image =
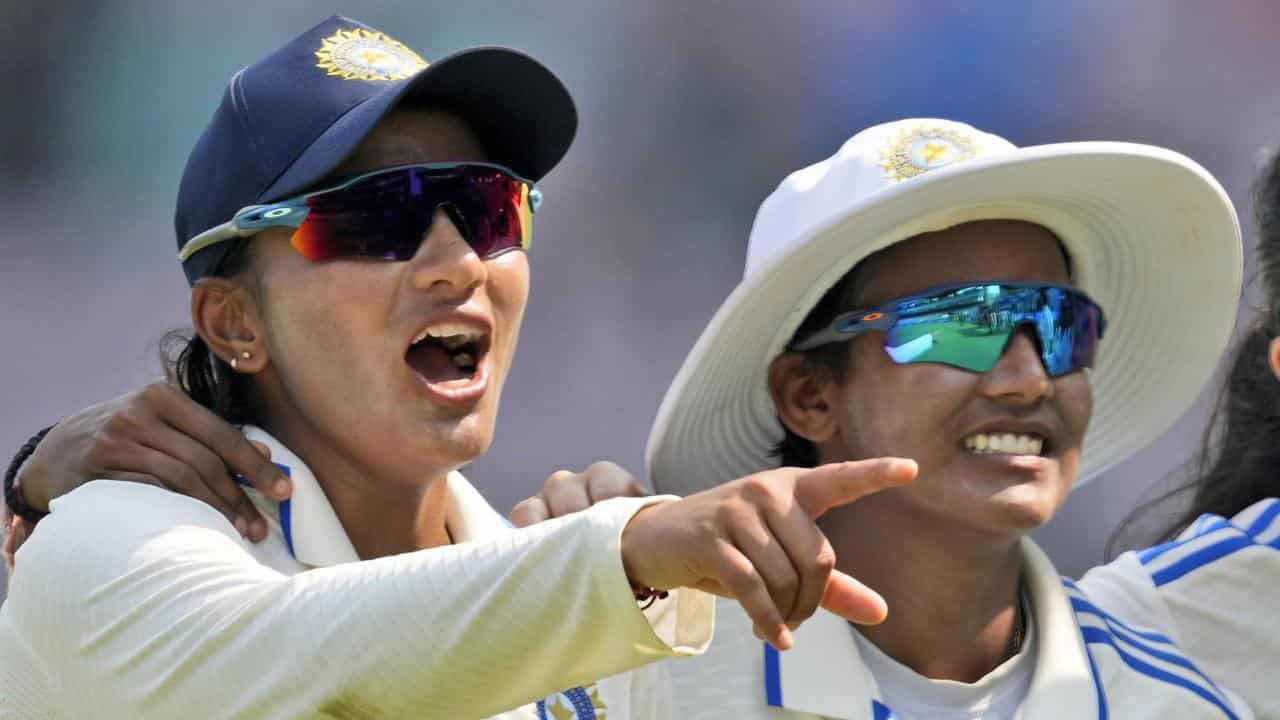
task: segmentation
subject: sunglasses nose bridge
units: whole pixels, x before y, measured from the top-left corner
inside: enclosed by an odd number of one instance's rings
[[[435,207],[431,209],[431,216],[433,220],[438,211],[443,211],[454,226],[461,237],[470,244],[472,240],[471,236],[471,232],[464,215],[461,209],[453,201],[447,200],[443,200],[435,204]],[[431,225],[428,225],[427,232],[431,231]]]
[[[1019,358],[1010,356],[1025,354],[1025,350],[1019,348],[1024,340],[1030,345],[1029,349],[1039,365],[1039,369],[1045,377],[1052,377],[1051,369],[1046,360],[1046,354],[1043,340],[1033,321],[1028,320],[1017,323],[1010,333],[996,361],[996,366],[1013,362],[1028,363],[1030,358]]]

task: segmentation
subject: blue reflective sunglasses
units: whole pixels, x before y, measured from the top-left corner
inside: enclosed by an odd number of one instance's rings
[[[787,349],[800,352],[847,340],[870,330],[884,333],[884,348],[895,363],[941,363],[983,374],[994,367],[1019,328],[1029,327],[1038,341],[1040,355],[1049,376],[1057,377],[1091,366],[1106,324],[1101,307],[1084,293],[1070,286],[1036,283],[989,282],[948,285],[887,302],[874,309],[843,312],[830,325],[794,343]]]

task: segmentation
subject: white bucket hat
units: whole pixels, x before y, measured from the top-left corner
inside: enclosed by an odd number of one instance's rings
[[[789,175],[760,207],[750,235],[744,279],[722,305],[689,354],[663,400],[649,438],[646,456],[651,477],[658,491],[685,494],[779,465],[771,450],[784,436],[767,385],[767,369],[823,295],[864,257],[904,239],[979,219],[1012,219],[1033,222],[1054,231],[1070,253],[1075,283],[1103,307],[1109,323],[1091,375],[1096,399],[1077,486],[1154,440],[1188,409],[1212,374],[1232,332],[1242,281],[1242,242],[1235,210],[1219,183],[1197,163],[1171,150],[1129,143],[1083,142],[1017,148],[1004,139],[955,121],[910,119],[875,126],[852,136],[833,157]]]

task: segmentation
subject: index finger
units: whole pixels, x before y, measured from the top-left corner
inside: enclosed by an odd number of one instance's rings
[[[213,451],[227,466],[232,473],[238,474],[265,496],[278,499],[288,498],[292,489],[287,477],[269,460],[269,450],[265,453],[260,449],[233,426],[207,409],[179,392],[177,402],[166,403],[161,417],[177,430],[191,437]]]
[[[877,459],[828,464],[801,471],[795,479],[794,496],[797,502],[811,518],[817,518],[833,507],[850,503],[860,498],[886,488],[912,482],[918,471],[918,466],[913,460],[898,458],[875,458]]]

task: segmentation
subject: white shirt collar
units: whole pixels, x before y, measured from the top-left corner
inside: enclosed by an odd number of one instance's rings
[[[786,653],[779,653],[766,646],[765,678],[766,694],[770,705],[842,720],[883,720],[892,716],[843,619],[820,609],[794,633],[795,647]],[[1037,631],[1036,666],[1023,710],[1023,717],[1048,718],[1067,717],[1064,712],[1078,713],[1082,699],[1096,695],[1095,681],[1075,616],[1059,576],[1049,559],[1030,539],[1022,539],[1025,585]]]
[[[257,426],[244,426],[243,431],[247,438],[261,442],[270,448],[273,462],[289,476],[294,487],[290,499],[278,503],[266,502],[268,508],[274,507],[288,550],[299,562],[312,567],[324,567],[361,560],[322,488],[306,464],[282,443]],[[454,542],[463,542],[505,532],[511,527],[459,472],[451,472],[447,479],[449,489],[446,522]]]

